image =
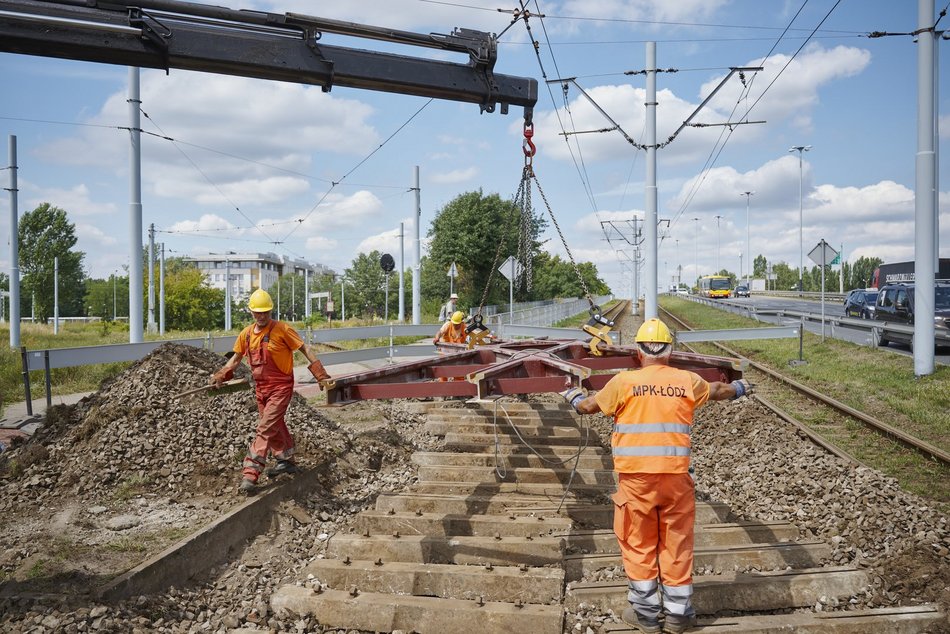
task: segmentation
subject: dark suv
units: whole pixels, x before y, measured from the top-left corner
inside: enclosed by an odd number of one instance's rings
[[[915,285],[911,283],[898,283],[884,285],[879,291],[873,316],[875,321],[909,325],[914,324],[915,304]],[[938,281],[935,286],[935,329],[946,332],[950,325],[950,281]],[[876,337],[872,337],[876,346],[885,346],[892,341],[912,345],[913,336],[903,333],[879,331]]]
[[[867,291],[860,289],[849,291],[844,303],[844,311],[846,316],[853,316],[868,319],[872,318],[875,310],[875,306],[878,295],[878,291]]]

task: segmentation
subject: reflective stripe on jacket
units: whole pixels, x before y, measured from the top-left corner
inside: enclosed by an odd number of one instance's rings
[[[694,388],[695,374],[664,365],[651,365],[635,371],[618,373],[596,397],[603,412],[613,414],[615,421],[611,441],[615,471],[625,473],[687,473],[690,460],[690,436],[694,410],[698,403]]]

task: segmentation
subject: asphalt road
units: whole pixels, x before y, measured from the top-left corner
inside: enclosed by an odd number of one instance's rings
[[[727,301],[735,306],[755,306],[757,310],[789,310],[821,315],[821,302],[794,298],[755,296],[750,298],[733,298]],[[830,325],[825,325],[825,336],[850,341],[857,344],[871,346],[870,332],[841,326],[832,329]],[[842,300],[826,300],[824,304],[825,317],[839,317],[844,316],[843,304]],[[800,323],[798,319],[759,315],[761,320],[783,325]],[[897,343],[889,343],[887,349],[891,352],[907,356],[913,356],[908,347]],[[820,323],[806,322],[806,331],[820,335],[822,329]],[[936,354],[935,359],[936,363],[950,365],[950,354],[943,354]]]

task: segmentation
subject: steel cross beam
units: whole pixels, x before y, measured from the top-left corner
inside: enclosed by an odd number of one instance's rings
[[[328,92],[334,85],[480,104],[482,111],[493,112],[498,104],[505,115],[509,105],[524,106],[528,112],[537,101],[537,80],[493,73],[497,52],[494,35],[461,28],[450,35],[418,34],[291,13],[279,14],[235,10],[172,0],[107,1],[85,0],[0,0],[0,51],[5,52],[160,69],[173,68],[316,85]],[[321,44],[324,32],[439,49],[468,54],[469,64],[463,64]]]
[[[397,364],[374,370],[335,377],[336,385],[327,392],[328,405],[343,405],[361,400],[399,398],[420,398],[440,396],[462,396],[483,398],[519,394],[559,392],[575,385],[600,390],[617,371],[637,369],[639,365],[632,346],[598,345],[599,356],[593,354],[587,342],[579,340],[524,340],[520,341],[502,341],[469,350],[462,344],[440,344],[440,357]],[[673,351],[670,366],[695,372],[708,381],[730,381],[742,377],[742,366],[738,360]]]

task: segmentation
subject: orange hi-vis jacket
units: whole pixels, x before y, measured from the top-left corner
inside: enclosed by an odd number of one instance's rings
[[[465,343],[467,339],[466,324],[462,323],[456,325],[450,321],[446,321],[440,329],[438,335],[441,340],[447,343]]]
[[[611,442],[615,471],[622,473],[688,473],[691,447],[690,436],[694,410],[708,400],[709,384],[695,373],[663,365],[650,365],[638,370],[621,372],[614,376],[595,397],[602,412],[615,418]]]

